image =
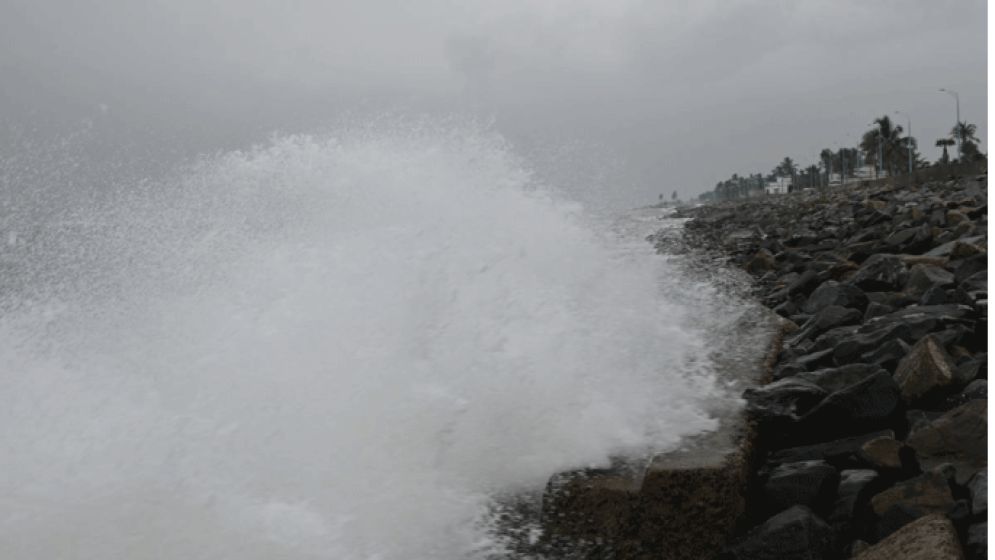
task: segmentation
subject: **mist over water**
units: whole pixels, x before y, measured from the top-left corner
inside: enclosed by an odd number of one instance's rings
[[[715,427],[707,404],[724,395],[709,367],[705,336],[690,325],[702,308],[673,296],[677,273],[648,246],[618,239],[601,221],[537,181],[503,138],[474,125],[424,122],[343,129],[319,136],[280,136],[257,148],[213,155],[150,180],[106,180],[99,189],[75,188],[46,161],[47,174],[7,173],[2,227],[0,313],[0,556],[7,558],[457,559],[481,557],[502,550],[488,512],[496,495],[538,490],[556,470],[605,464],[610,456],[675,446],[682,437]],[[18,169],[31,169],[31,156],[23,154]]]

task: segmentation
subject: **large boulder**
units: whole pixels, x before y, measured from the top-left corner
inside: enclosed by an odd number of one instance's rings
[[[841,548],[858,536],[858,529],[867,526],[868,521],[859,514],[880,485],[881,477],[876,471],[869,469],[847,469],[840,472],[840,479],[837,489],[837,496],[828,520],[833,527],[837,537],[837,548]]]
[[[987,557],[987,520],[982,522],[973,524],[968,528],[966,542],[969,560],[985,560]]]
[[[881,472],[898,471],[902,469],[907,460],[905,460],[908,454],[904,445],[894,438],[883,436],[864,443],[859,452],[859,456],[871,467]]]
[[[859,450],[866,442],[882,436],[895,437],[894,431],[889,430],[882,430],[825,442],[782,449],[774,451],[768,456],[768,464],[780,464],[810,460],[823,460],[839,469],[852,468],[862,468],[864,464],[858,457]]]
[[[907,267],[899,256],[892,254],[876,254],[865,260],[851,280],[852,284],[865,291],[894,291],[899,289],[903,286],[908,275]]]
[[[931,397],[934,399],[954,385],[958,375],[955,363],[935,336],[926,336],[918,341],[904,358],[899,361],[895,371],[895,380],[900,388],[902,397],[907,403],[916,404]]]
[[[821,511],[827,508],[833,498],[839,478],[836,469],[824,461],[814,460],[779,465],[768,474],[762,488],[763,502],[769,512],[776,513],[795,505],[804,505],[816,511]]]
[[[788,377],[760,387],[749,388],[743,393],[747,403],[747,410],[753,418],[766,422],[795,421],[830,394],[830,393],[810,380],[792,377]]]
[[[945,514],[955,507],[955,501],[946,478],[940,472],[929,472],[920,476],[901,482],[871,498],[871,508],[878,520],[879,535],[884,536],[896,530],[910,521],[929,514]]]
[[[861,311],[851,308],[847,308],[836,305],[830,305],[820,310],[801,326],[800,330],[794,334],[788,344],[792,346],[797,344],[806,339],[813,339],[824,332],[839,326],[854,325],[860,323],[863,317]]]
[[[910,523],[880,542],[857,555],[854,560],[964,560],[964,555],[956,531],[952,523],[941,515],[928,515]]]
[[[971,511],[972,515],[984,515],[987,511],[987,471],[980,471],[971,480],[968,485],[968,489],[970,493],[971,503]]]
[[[917,264],[911,268],[905,287],[905,292],[918,296],[924,294],[931,288],[945,288],[953,285],[955,280],[954,274],[940,267],[931,265],[921,264]]]
[[[862,310],[866,308],[869,299],[861,290],[855,286],[838,282],[833,280],[828,280],[817,287],[808,298],[801,309],[807,313],[816,313],[829,306],[837,306]]]
[[[820,437],[851,434],[875,425],[883,424],[895,414],[900,402],[900,389],[890,375],[884,369],[879,371],[859,382],[832,393],[803,417],[799,431],[811,436]]]
[[[964,484],[974,473],[987,468],[987,399],[975,399],[934,419],[921,419],[912,426],[910,433],[905,442],[915,450],[919,461],[925,470],[947,463],[956,467],[958,484]]]
[[[760,526],[751,531],[744,540],[730,550],[731,556],[739,560],[824,560],[830,552],[833,544],[833,529],[805,506],[794,506],[770,518]]]

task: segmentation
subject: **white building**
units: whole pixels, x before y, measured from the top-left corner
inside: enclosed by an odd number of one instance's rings
[[[769,181],[765,187],[765,192],[768,194],[785,194],[789,192],[792,185],[792,181],[791,177],[778,177],[773,181]]]

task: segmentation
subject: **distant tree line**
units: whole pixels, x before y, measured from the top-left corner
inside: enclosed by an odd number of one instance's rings
[[[912,170],[938,166],[948,166],[971,162],[986,162],[987,156],[980,151],[976,125],[959,121],[951,130],[947,137],[937,139],[935,145],[943,148],[942,156],[935,162],[930,163],[921,156],[916,138],[908,135],[903,136],[904,128],[894,122],[886,115],[874,120],[874,127],[863,133],[858,147],[845,147],[834,150],[825,147],[819,154],[817,162],[802,168],[790,157],[786,157],[768,173],[734,174],[728,179],[718,182],[713,190],[700,196],[702,200],[743,198],[765,194],[768,183],[774,183],[780,178],[790,178],[791,189],[812,188],[823,188],[856,177],[859,169],[863,174],[862,178],[875,178],[908,174],[911,154]],[[959,145],[956,158],[951,157],[948,148]],[[867,165],[872,168],[872,177],[866,177]]]

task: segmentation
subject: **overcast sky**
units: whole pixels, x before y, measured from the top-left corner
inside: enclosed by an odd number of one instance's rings
[[[132,0],[74,1],[0,0],[0,113],[13,122],[69,121],[100,115],[152,135],[192,136],[186,144],[207,150],[253,140],[263,130],[310,131],[342,111],[391,109],[471,113],[486,116],[526,154],[534,154],[537,167],[549,166],[550,153],[575,152],[577,181],[594,176],[623,204],[640,204],[675,189],[685,196],[706,190],[732,173],[768,172],[785,155],[804,165],[814,163],[820,148],[856,144],[872,118],[901,109],[911,115],[913,131],[930,160],[938,155],[932,144],[954,124],[954,98],[937,91],[942,87],[959,91],[962,119],[978,124],[980,138],[987,139],[986,1],[982,0],[757,0],[638,1],[614,0],[393,1],[389,0]],[[565,170],[557,180],[571,181]]]

